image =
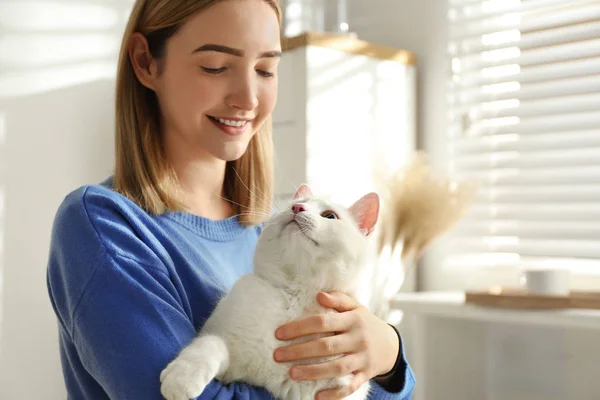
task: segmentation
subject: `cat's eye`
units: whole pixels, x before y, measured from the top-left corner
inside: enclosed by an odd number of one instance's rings
[[[339,219],[339,217],[335,212],[331,211],[326,211],[322,213],[321,212],[321,216],[324,218],[329,219]]]

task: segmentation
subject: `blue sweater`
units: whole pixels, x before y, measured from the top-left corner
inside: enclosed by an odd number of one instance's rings
[[[60,206],[54,221],[47,275],[49,295],[58,320],[61,362],[69,399],[112,399],[119,400],[142,399],[146,400],[161,399],[159,377],[161,371],[194,337],[207,319],[219,299],[240,276],[252,270],[252,259],[260,227],[241,227],[235,218],[221,221],[213,221],[183,212],[171,212],[158,216],[149,215],[134,203],[110,189],[111,180],[99,185],[85,186],[69,194]],[[205,400],[252,400],[273,398],[264,390],[241,383],[224,385],[214,380],[198,399]],[[392,382],[401,383],[398,393],[389,393],[376,383],[371,399],[409,399],[415,383],[412,372],[401,353]]]

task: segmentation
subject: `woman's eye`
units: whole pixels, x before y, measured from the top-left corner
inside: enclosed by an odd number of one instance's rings
[[[216,68],[201,67],[203,71],[204,71],[211,74],[218,74],[225,71],[227,69],[226,67]]]
[[[331,211],[326,211],[322,213],[321,212],[321,216],[324,218],[329,219],[339,219],[338,215],[335,212]]]
[[[266,71],[262,70],[258,70],[256,71],[260,76],[265,77],[273,77],[274,75],[273,73]]]

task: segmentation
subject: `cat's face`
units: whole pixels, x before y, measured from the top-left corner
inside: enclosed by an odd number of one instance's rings
[[[257,267],[264,269],[258,272],[263,275],[268,274],[273,275],[284,274],[277,279],[310,279],[315,278],[327,281],[353,277],[357,273],[356,269],[362,267],[361,263],[365,255],[367,244],[367,237],[373,229],[379,212],[379,197],[373,193],[366,195],[349,208],[345,208],[320,198],[314,197],[307,186],[302,186],[298,191],[292,203],[269,220],[266,224],[257,245],[255,258]]]

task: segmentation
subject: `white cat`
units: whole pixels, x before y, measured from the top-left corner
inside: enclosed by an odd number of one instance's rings
[[[254,259],[254,272],[239,279],[228,294],[223,297],[195,340],[180,352],[178,357],[165,368],[160,377],[162,394],[169,400],[183,400],[199,396],[210,381],[215,378],[224,383],[240,381],[265,388],[279,399],[314,399],[318,391],[349,384],[353,376],[320,381],[293,381],[288,374],[293,363],[276,363],[273,358],[274,349],[290,343],[277,340],[274,331],[285,323],[312,315],[337,311],[323,308],[315,298],[319,291],[340,291],[360,300],[362,275],[373,261],[369,255],[370,247],[366,238],[372,231],[377,220],[379,209],[379,196],[374,193],[367,194],[348,209],[330,204],[323,199],[313,198],[309,188],[303,185],[295,195],[293,204],[267,221],[257,243]],[[347,399],[362,400],[367,398],[370,384],[366,383]],[[297,339],[291,343],[316,339],[316,335]],[[323,359],[303,361],[308,364],[326,361]]]

